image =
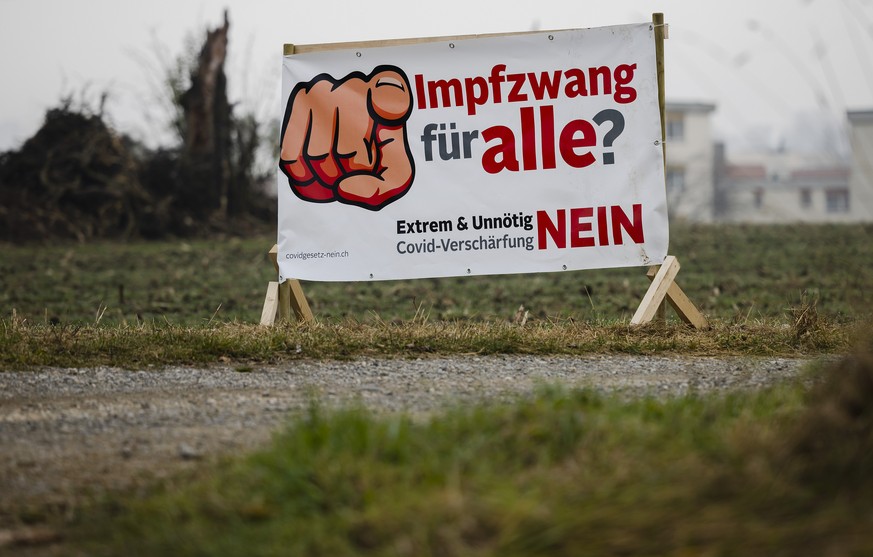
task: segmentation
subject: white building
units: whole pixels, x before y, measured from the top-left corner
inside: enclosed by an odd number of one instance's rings
[[[670,218],[700,222],[711,222],[714,217],[715,185],[714,179],[716,159],[710,114],[716,109],[714,104],[681,102],[667,102],[666,107],[666,178],[667,196]]]
[[[852,154],[851,163],[831,153],[762,152],[746,154],[725,153],[724,147],[714,142],[711,119],[715,106],[706,103],[668,102],[666,108],[666,186],[670,217],[695,222],[721,221],[759,223],[824,222],[873,222],[873,110],[848,112],[848,116]]]
[[[814,223],[850,221],[849,168],[839,160],[822,159],[818,160],[787,153],[770,153],[734,158],[731,163],[726,165],[724,174],[719,178],[719,189],[724,192],[724,207],[719,220],[734,222],[765,223],[784,223],[803,222]]]
[[[847,113],[850,129],[849,134],[852,148],[851,177],[849,182],[850,202],[850,214],[855,221],[873,222],[873,109],[864,111],[851,111]]]
[[[783,223],[798,222],[821,223],[873,222],[873,111],[848,112],[849,132],[852,149],[851,161],[847,162],[835,155],[785,152],[732,155],[716,179],[717,198],[723,199],[717,219],[735,222],[768,223]]]

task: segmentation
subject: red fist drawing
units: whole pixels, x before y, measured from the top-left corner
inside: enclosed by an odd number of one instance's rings
[[[280,168],[288,178],[292,190],[299,199],[314,202],[338,201],[376,211],[407,193],[414,179],[414,164],[407,140],[405,124],[412,110],[412,97],[408,79],[401,69],[394,66],[380,65],[368,75],[356,71],[339,80],[323,73],[307,83],[299,83],[290,95],[284,119],[281,138]]]

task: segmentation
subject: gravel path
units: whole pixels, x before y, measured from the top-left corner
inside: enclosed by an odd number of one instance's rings
[[[639,394],[673,394],[721,389],[757,388],[797,374],[807,362],[789,359],[701,358],[599,355],[584,357],[474,356],[415,360],[366,359],[349,362],[297,362],[239,372],[230,366],[199,369],[178,367],[141,371],[106,368],[68,369],[0,373],[0,534],[28,509],[73,509],[84,494],[135,487],[195,465],[199,462],[263,445],[292,412],[305,407],[315,394],[327,405],[358,401],[376,410],[427,413],[447,403],[524,394],[544,382]]]

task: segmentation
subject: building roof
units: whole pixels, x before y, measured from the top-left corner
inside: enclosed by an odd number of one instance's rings
[[[671,112],[700,112],[707,113],[712,112],[716,109],[716,105],[714,104],[698,102],[672,102],[668,101],[665,106],[665,110]]]
[[[781,175],[769,172],[764,164],[728,164],[725,169],[725,177],[729,183],[736,187],[746,188],[751,187],[770,189],[794,189],[847,187],[851,172],[850,168],[845,166],[810,167],[791,170],[790,173]]]
[[[851,171],[849,167],[832,167],[830,168],[811,168],[795,170],[790,173],[790,179],[795,180],[848,180]]]
[[[847,114],[849,121],[855,123],[873,123],[873,110],[860,110],[858,111],[848,111]]]
[[[725,169],[727,177],[733,180],[759,180],[767,178],[767,171],[765,165],[741,164],[728,164]]]

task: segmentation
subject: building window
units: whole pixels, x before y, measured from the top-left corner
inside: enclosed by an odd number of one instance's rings
[[[847,189],[840,188],[838,189],[830,189],[825,192],[826,200],[826,209],[828,213],[845,213],[849,211],[849,193]]]
[[[812,193],[810,189],[806,188],[800,190],[800,204],[803,209],[807,209],[811,208],[812,204]]]
[[[753,192],[754,196],[754,207],[759,210],[763,205],[764,192],[762,188],[758,188]]]
[[[680,141],[684,139],[684,115],[680,114],[669,114],[666,119],[666,137],[668,141]]]
[[[684,168],[675,167],[671,168],[668,168],[666,172],[666,188],[668,196],[674,196],[681,195],[685,189],[685,172]]]

